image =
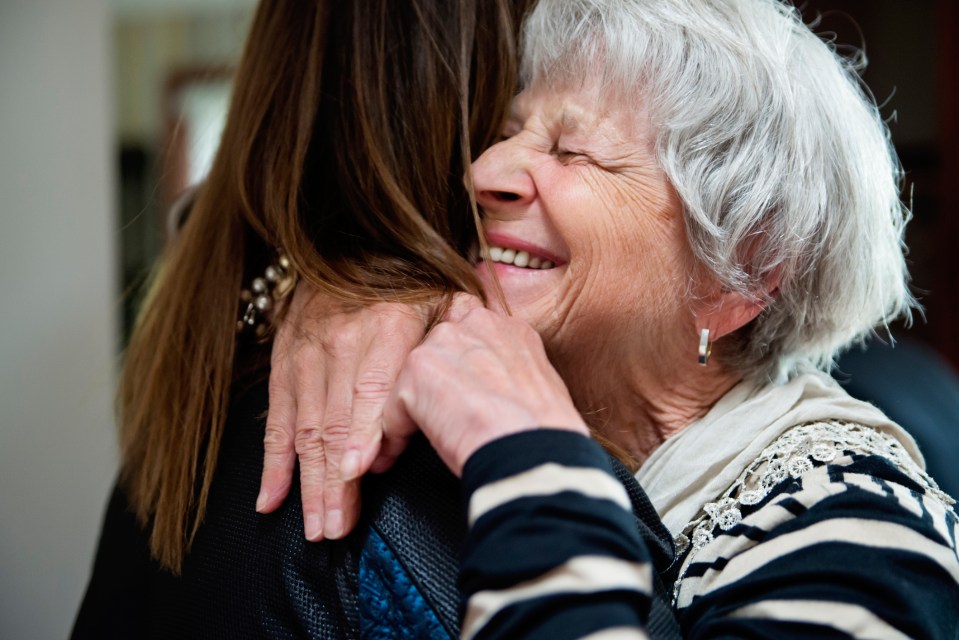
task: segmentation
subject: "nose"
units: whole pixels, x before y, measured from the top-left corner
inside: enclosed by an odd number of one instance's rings
[[[532,202],[536,195],[535,184],[528,170],[523,148],[515,142],[515,137],[495,144],[485,151],[472,165],[473,181],[478,203],[485,210],[491,213],[499,211],[505,213],[511,210],[521,208]]]

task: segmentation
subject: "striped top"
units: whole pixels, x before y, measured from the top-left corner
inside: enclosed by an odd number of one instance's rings
[[[476,451],[462,470],[468,507],[469,529],[461,562],[460,587],[466,602],[462,638],[623,638],[647,638],[644,629],[650,606],[653,576],[650,556],[637,531],[625,489],[612,474],[606,453],[591,439],[568,431],[541,430],[520,433],[497,440]]]
[[[752,637],[959,638],[959,558],[956,553],[959,524],[946,496],[885,435],[857,425],[822,424],[797,427],[776,440],[727,492],[705,506],[678,539],[680,572],[673,603],[685,638]],[[622,490],[608,474],[603,450],[585,437],[546,430],[503,438],[478,451],[463,470],[471,523],[460,577],[465,604],[464,638],[646,638],[644,627],[651,597],[649,557],[635,533]]]

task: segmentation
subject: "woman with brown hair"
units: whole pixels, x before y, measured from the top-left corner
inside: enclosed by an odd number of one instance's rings
[[[356,573],[364,538],[358,535],[339,545],[307,545],[298,500],[291,500],[270,517],[255,515],[270,344],[261,317],[276,311],[293,272],[342,307],[389,301],[430,306],[460,290],[482,294],[472,267],[463,256],[476,236],[477,219],[463,177],[472,159],[497,136],[515,86],[515,29],[526,2],[458,0],[359,0],[352,2],[261,0],[235,80],[235,91],[221,145],[207,181],[200,187],[178,235],[163,258],[127,350],[119,394],[122,465],[119,483],[109,506],[93,576],[74,630],[74,637],[356,636],[363,612]],[[412,347],[420,335],[405,337]],[[246,282],[254,289],[243,299]]]

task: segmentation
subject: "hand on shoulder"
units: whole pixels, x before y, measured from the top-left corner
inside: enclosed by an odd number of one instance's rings
[[[565,384],[550,363],[539,335],[524,322],[484,308],[477,297],[458,293],[444,319],[409,356],[394,387],[385,411],[387,430],[391,437],[408,438],[421,428],[446,464],[458,476],[471,455],[484,445],[498,438],[522,431],[545,427],[564,429],[588,435],[588,428],[576,409]]]

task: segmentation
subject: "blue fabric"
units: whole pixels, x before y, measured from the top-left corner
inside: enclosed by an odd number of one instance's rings
[[[371,531],[359,561],[359,611],[361,639],[366,640],[452,640],[404,568],[385,542],[375,530]]]

